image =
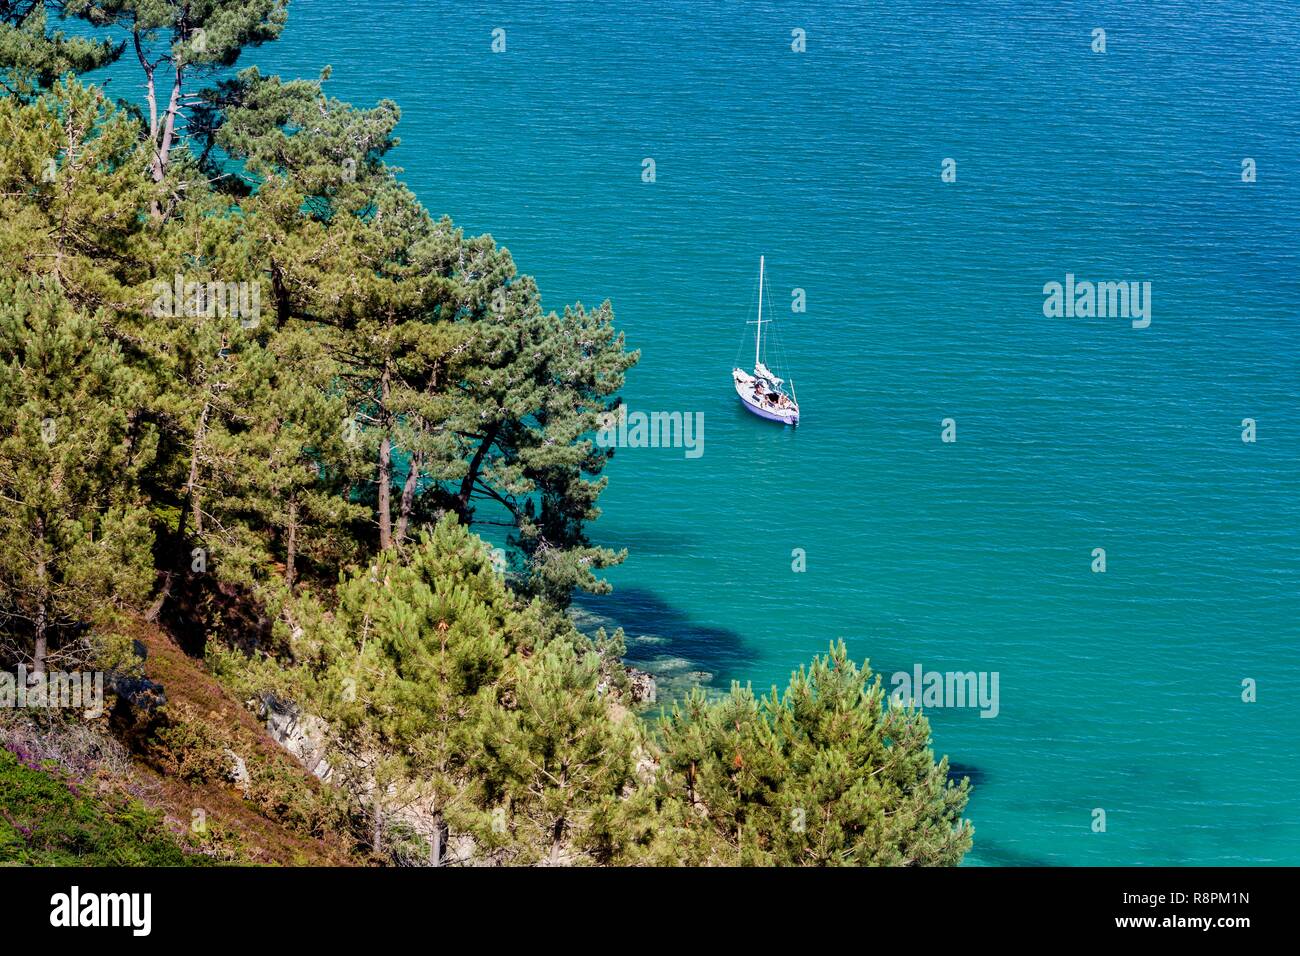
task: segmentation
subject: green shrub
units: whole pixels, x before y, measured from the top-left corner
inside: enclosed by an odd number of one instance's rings
[[[212,727],[185,705],[168,707],[167,721],[156,730],[151,748],[152,757],[165,773],[191,783],[205,783],[230,779],[231,761]]]
[[[35,766],[26,755],[0,748],[0,865],[94,866],[101,867],[203,865],[209,862],[205,857],[187,855],[176,837],[164,827],[161,814],[127,798],[92,796],[82,792],[77,782],[64,777],[53,770]]]

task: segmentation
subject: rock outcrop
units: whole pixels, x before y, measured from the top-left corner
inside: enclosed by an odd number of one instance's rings
[[[302,763],[314,776],[323,781],[329,781],[334,771],[326,758],[328,745],[327,724],[318,716],[301,714],[296,705],[280,700],[271,694],[264,694],[259,702],[258,713],[271,737]]]
[[[657,687],[655,677],[647,672],[627,665],[626,669],[629,681],[631,702],[634,707],[655,704],[657,695]]]

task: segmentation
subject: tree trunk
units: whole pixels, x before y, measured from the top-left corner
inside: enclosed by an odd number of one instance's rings
[[[169,595],[173,579],[173,571],[163,571],[163,584],[155,600],[145,614],[145,620],[150,623],[156,622]]]
[[[480,469],[484,460],[500,429],[500,422],[494,422],[488,429],[480,445],[471,461],[466,475],[462,480],[458,496],[459,505],[463,516],[467,513],[469,500]]]
[[[393,546],[392,533],[392,522],[390,510],[391,486],[391,446],[389,437],[385,436],[380,443],[379,452],[379,478],[378,499],[380,546],[381,550],[388,550]]]
[[[151,158],[150,165],[152,178],[159,183],[163,177],[163,171],[158,153],[158,115],[155,79],[155,64],[149,63],[144,53],[138,28],[133,30],[132,37],[135,51],[146,77],[146,97],[149,108]],[[161,218],[161,207],[156,196],[151,201],[151,215],[155,218]]]
[[[165,173],[174,139],[175,125],[183,84],[183,66],[178,61],[175,66],[175,74],[168,109],[163,121],[161,142],[157,146],[154,176],[155,182],[161,182]]]
[[[383,823],[382,820],[382,810],[377,797],[376,797],[373,809],[372,848],[373,853],[377,855],[381,854],[383,849],[382,840]]]
[[[271,256],[270,263],[270,270],[272,287],[275,304],[277,323],[281,326],[288,321],[291,315],[291,304],[288,290],[285,284],[283,270],[275,258]]]
[[[396,545],[400,546],[404,543],[414,502],[415,493],[418,482],[423,459],[423,452],[414,452],[411,457],[407,477],[404,484],[399,506],[399,518],[395,534]]]
[[[133,32],[132,39],[137,56],[146,76],[146,97],[149,107],[149,113],[151,145],[154,149],[154,155],[151,160],[151,167],[156,171],[157,165],[156,147],[157,143],[158,123],[156,91],[154,79],[154,65],[150,64],[144,54],[140,36],[138,30]],[[161,178],[155,174],[155,181]]]
[[[561,817],[554,822],[552,829],[552,842],[549,857],[550,866],[557,866],[560,864],[562,844],[566,826],[565,818]]]
[[[202,516],[197,489],[197,484],[200,449],[205,436],[207,423],[211,406],[210,403],[205,403],[198,426],[196,428],[187,483],[186,487],[191,511],[193,515],[196,535],[202,535]]]
[[[36,523],[38,555],[37,574],[37,605],[34,629],[33,678],[44,674],[46,658],[48,651],[48,612],[47,563],[45,557],[44,519],[38,517]]]
[[[436,813],[434,819],[434,829],[430,860],[431,866],[438,867],[442,865],[449,836],[449,830],[441,813]]]
[[[386,431],[379,447],[379,476],[378,499],[380,546],[382,550],[389,550],[393,545],[391,506],[391,489],[392,475],[391,446],[388,415],[390,386],[390,370],[385,366],[381,379],[381,426]]]
[[[45,662],[48,649],[47,640],[45,633],[45,611],[43,607],[39,610],[36,627],[38,635],[35,640],[32,677],[38,677],[45,672]]]
[[[286,586],[292,589],[295,576],[296,544],[298,521],[298,500],[292,499],[289,506],[289,521],[287,534],[285,580]]]

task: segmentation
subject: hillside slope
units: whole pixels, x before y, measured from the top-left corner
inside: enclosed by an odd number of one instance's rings
[[[202,661],[186,655],[165,631],[137,620],[130,629],[144,655],[144,677],[162,689],[163,704],[152,686],[147,701],[109,696],[110,712],[96,721],[15,712],[0,725],[0,854],[0,862],[77,865],[179,865],[204,861],[278,865],[352,865],[362,862],[347,834],[347,809],[339,792],[317,780],[269,736],[257,719],[217,681]]]

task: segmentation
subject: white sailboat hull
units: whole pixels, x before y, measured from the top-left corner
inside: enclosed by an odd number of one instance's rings
[[[763,386],[762,381],[737,368],[733,370],[733,379],[738,396],[746,410],[761,418],[794,426],[799,422],[799,406],[783,393],[769,390]],[[778,396],[776,402],[771,399],[772,395]]]
[[[733,380],[738,396],[746,409],[761,418],[794,426],[799,422],[799,407],[794,398],[782,389],[783,381],[764,364],[762,358],[762,341],[765,256],[760,256],[757,321],[755,335],[754,375],[749,374],[739,367],[733,369]]]

